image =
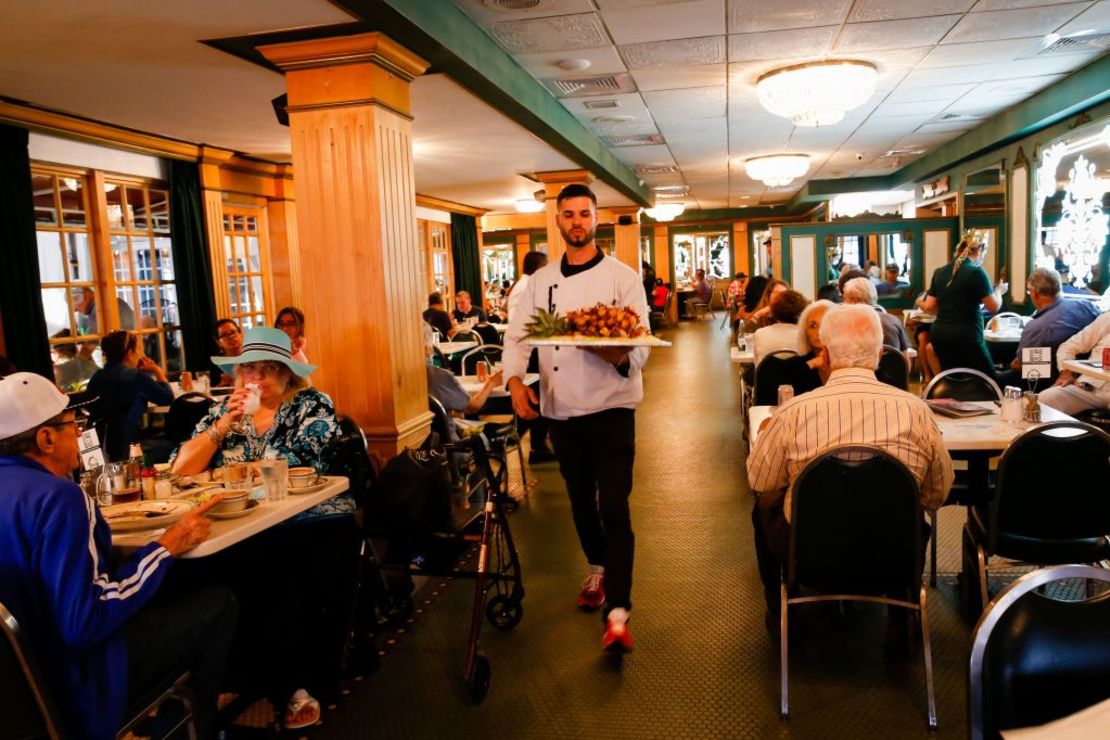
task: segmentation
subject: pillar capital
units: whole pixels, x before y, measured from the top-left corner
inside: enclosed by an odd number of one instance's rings
[[[288,97],[287,110],[292,114],[324,108],[365,105],[379,105],[411,118],[410,83],[428,68],[428,62],[379,32],[291,42],[260,46],[257,50],[285,73]]]
[[[376,32],[272,44],[256,47],[260,53],[284,72],[345,65],[369,63],[382,68],[409,82],[422,74],[429,66],[428,62],[383,34]]]

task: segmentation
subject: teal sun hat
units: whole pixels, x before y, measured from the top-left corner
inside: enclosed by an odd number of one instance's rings
[[[263,327],[253,327],[245,330],[243,337],[243,352],[236,357],[216,356],[211,357],[212,362],[222,370],[230,375],[234,374],[236,366],[244,363],[270,361],[279,362],[287,366],[296,375],[304,378],[318,368],[314,365],[298,362],[292,359],[291,341],[287,334],[277,328]]]

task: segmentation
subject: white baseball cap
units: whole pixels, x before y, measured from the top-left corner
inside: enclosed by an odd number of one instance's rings
[[[53,383],[40,375],[28,372],[18,372],[7,376],[0,378],[0,439],[6,439],[34,428],[64,411],[70,404],[70,398]]]

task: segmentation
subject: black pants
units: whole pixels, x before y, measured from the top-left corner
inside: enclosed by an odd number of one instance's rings
[[[232,591],[219,587],[207,587],[193,591],[173,591],[158,595],[126,624],[125,631],[128,660],[128,717],[142,709],[141,703],[152,698],[154,691],[187,670],[191,672],[190,686],[195,696],[195,716],[202,738],[206,733],[217,708],[217,700],[236,624],[238,605]]]
[[[630,609],[634,546],[634,536],[631,525],[629,504],[635,448],[635,412],[631,409],[610,409],[596,413],[560,421],[551,420],[550,431],[561,474],[567,485],[575,527],[585,556],[590,564],[604,566],[608,609],[620,607]]]

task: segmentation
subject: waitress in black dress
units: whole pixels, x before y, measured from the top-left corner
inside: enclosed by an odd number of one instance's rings
[[[937,317],[931,328],[931,340],[942,369],[964,367],[979,370],[993,379],[995,375],[994,364],[984,338],[984,327],[980,303],[991,313],[996,313],[1002,306],[1002,296],[1007,289],[1006,282],[1001,282],[993,288],[989,278],[981,266],[988,246],[973,234],[967,234],[957,247],[953,261],[935,271],[923,307],[925,311],[935,313]]]

